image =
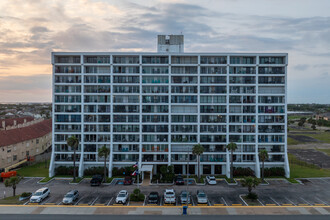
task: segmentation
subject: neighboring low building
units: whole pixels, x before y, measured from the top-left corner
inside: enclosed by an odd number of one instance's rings
[[[33,157],[44,152],[46,150],[51,147],[52,131],[52,123],[51,119],[47,120],[31,120],[31,116],[26,118],[22,118],[10,119],[1,120],[0,135],[0,168],[5,168],[25,159],[28,157]]]
[[[330,121],[330,113],[322,113],[324,114],[320,114],[316,115],[316,120],[320,120],[321,119],[328,121]]]

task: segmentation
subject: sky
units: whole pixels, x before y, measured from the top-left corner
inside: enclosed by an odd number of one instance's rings
[[[107,0],[0,0],[0,102],[51,102],[51,51],[135,51],[156,52],[156,38],[158,34],[185,34],[185,52],[285,52],[289,54],[288,77],[288,103],[317,103],[330,104],[330,0],[167,0]]]

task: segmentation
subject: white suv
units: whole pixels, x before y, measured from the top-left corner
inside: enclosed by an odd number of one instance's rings
[[[48,187],[43,187],[45,188],[42,188],[36,191],[30,199],[30,202],[33,203],[39,203],[41,202],[50,195],[50,189],[49,191]]]
[[[168,204],[172,204],[174,203],[175,205],[176,201],[176,198],[175,193],[173,189],[166,189],[164,193],[164,203]]]
[[[128,192],[125,190],[121,190],[118,194],[116,198],[116,203],[118,204],[120,203],[125,204],[127,202],[128,198]]]

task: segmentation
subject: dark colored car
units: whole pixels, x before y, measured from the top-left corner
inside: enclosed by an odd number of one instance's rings
[[[158,192],[151,192],[148,197],[148,203],[153,204],[158,204],[159,199],[159,195]]]
[[[131,185],[132,183],[132,177],[130,176],[126,176],[124,179],[124,185]]]
[[[102,182],[103,178],[101,175],[94,175],[91,180],[90,182],[91,186],[100,186]]]
[[[176,177],[175,182],[176,185],[184,185],[184,180],[182,176],[180,175]]]

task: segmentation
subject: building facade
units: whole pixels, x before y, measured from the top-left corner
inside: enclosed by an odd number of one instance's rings
[[[52,129],[52,123],[51,119],[45,120],[31,120],[31,118],[18,118],[16,119],[6,119],[2,121],[3,128],[8,128],[5,130],[0,130],[0,169],[9,167],[25,159],[33,157],[42,153],[51,147]]]
[[[288,177],[290,173],[287,154],[287,100],[286,96],[287,86],[287,53],[183,53],[183,38],[175,38],[176,42],[171,43],[172,36],[163,38],[159,36],[158,43],[171,44],[178,44],[178,48],[161,45],[157,53],[84,52],[80,53],[70,52],[52,52],[53,79],[53,149],[49,176],[54,176],[54,169],[59,166],[72,166],[72,149],[66,145],[66,139],[73,134],[81,140],[76,157],[79,165],[79,175],[82,176],[85,169],[94,166],[103,166],[103,158],[98,158],[98,149],[104,145],[111,149],[107,165],[111,176],[112,167],[130,166],[139,161],[139,166],[152,165],[155,174],[161,165],[173,165],[176,173],[187,174],[186,165],[189,158],[189,174],[197,173],[197,158],[191,153],[194,145],[199,143],[206,149],[201,157],[200,169],[202,174],[224,174],[228,176],[230,171],[230,153],[226,149],[226,145],[231,142],[237,143],[238,147],[234,154],[234,167],[248,167],[255,171],[256,176],[260,176],[260,163],[257,152],[265,148],[269,153],[269,158],[265,163],[265,167],[283,167]]]

